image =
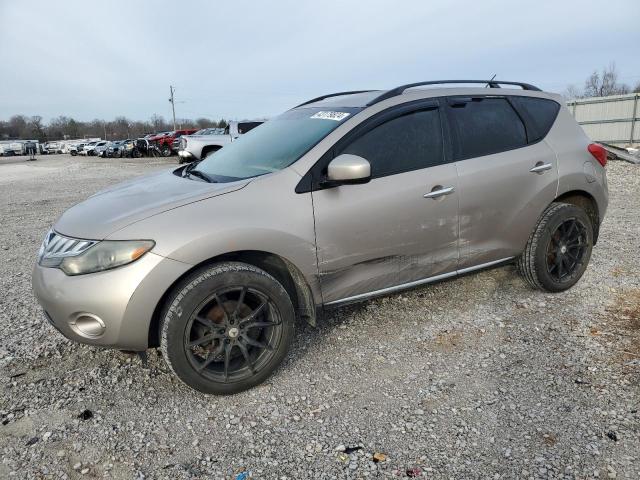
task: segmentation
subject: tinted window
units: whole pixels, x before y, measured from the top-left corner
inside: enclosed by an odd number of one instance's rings
[[[461,159],[482,156],[525,146],[527,142],[525,127],[518,115],[505,98],[480,98],[455,98],[449,99],[449,109],[454,136],[454,158]]]
[[[560,106],[557,102],[551,100],[531,97],[527,97],[513,96],[512,99],[517,108],[523,112],[527,124],[529,143],[538,141],[545,137],[551,128],[557,116]]]
[[[390,120],[375,127],[356,139],[340,152],[358,155],[368,160],[371,164],[372,177],[377,177],[424,168],[443,163],[443,147],[439,113],[437,109],[430,109],[410,113]]]

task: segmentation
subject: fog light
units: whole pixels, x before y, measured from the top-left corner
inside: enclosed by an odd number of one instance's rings
[[[92,314],[84,313],[77,316],[69,322],[72,329],[77,333],[82,336],[90,338],[95,338],[100,336],[105,332],[106,328],[104,322],[98,317]]]

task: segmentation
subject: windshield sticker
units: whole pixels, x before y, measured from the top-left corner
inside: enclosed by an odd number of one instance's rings
[[[311,116],[310,118],[315,119],[322,119],[338,121],[338,122],[349,116],[350,114],[345,112],[327,111],[320,111]]]

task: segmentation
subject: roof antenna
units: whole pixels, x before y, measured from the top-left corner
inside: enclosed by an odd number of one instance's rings
[[[493,81],[495,79],[496,75],[495,73],[487,83],[485,87],[485,88],[489,88],[490,86],[491,81]]]

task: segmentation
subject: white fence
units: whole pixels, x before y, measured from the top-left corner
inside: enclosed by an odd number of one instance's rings
[[[578,122],[592,140],[612,144],[623,147],[640,145],[640,93],[590,98],[568,101],[567,106]]]

